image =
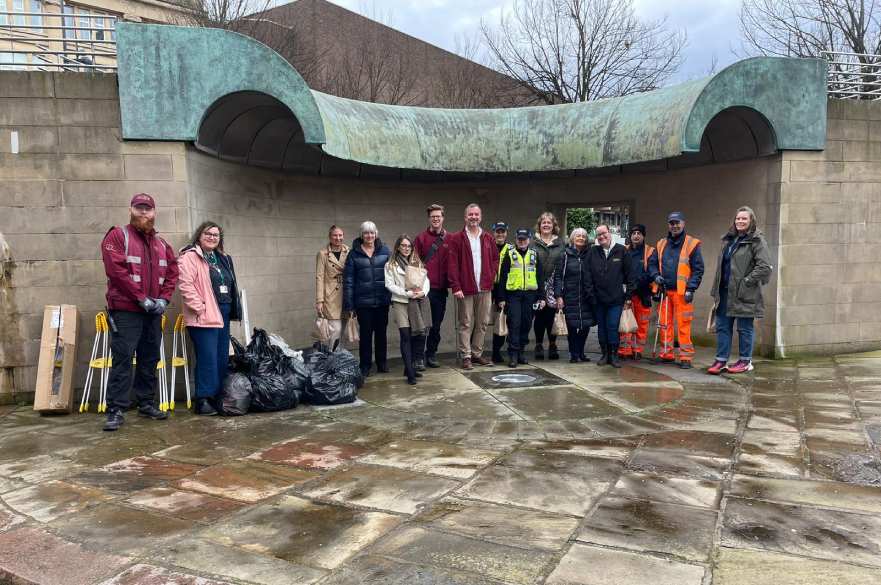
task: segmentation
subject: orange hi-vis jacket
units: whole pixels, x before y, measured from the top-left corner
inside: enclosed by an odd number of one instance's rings
[[[691,275],[690,257],[700,243],[700,240],[686,234],[684,243],[681,248],[677,269],[676,290],[677,294],[685,294],[687,283]],[[663,274],[663,258],[664,250],[667,244],[667,237],[658,241],[657,245],[658,255],[658,269],[660,274]]]

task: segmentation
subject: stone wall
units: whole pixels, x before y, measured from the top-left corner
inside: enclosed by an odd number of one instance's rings
[[[75,378],[81,385],[94,332],[94,314],[104,306],[105,279],[98,246],[108,228],[128,222],[128,204],[133,193],[144,191],[156,194],[159,204],[157,227],[175,246],[188,229],[185,146],[181,144],[121,142],[116,76],[57,73],[0,72],[0,239],[5,239],[11,259],[0,287],[0,401],[29,399],[34,387],[44,304],[75,303],[81,311],[80,369]],[[12,131],[18,133],[19,153],[12,153]]]
[[[881,103],[830,100],[828,110],[827,148],[822,153],[787,152],[782,155],[782,182],[780,186],[780,212],[782,226],[780,240],[781,272],[779,341],[789,355],[797,353],[834,353],[878,349],[881,345],[881,312],[877,309],[881,296],[881,259],[874,246],[881,242]]]
[[[220,161],[179,143],[122,142],[115,76],[56,73],[0,72],[0,402],[28,400],[33,392],[44,304],[75,303],[82,313],[80,367],[75,378],[80,385],[94,334],[94,314],[104,307],[105,280],[98,243],[109,227],[126,222],[129,197],[142,190],[154,194],[159,206],[157,228],[177,247],[184,243],[197,223],[212,218],[225,226],[227,249],[235,256],[242,285],[248,291],[252,325],[278,332],[294,346],[308,345],[314,310],[314,260],[331,224],[342,226],[351,242],[361,222],[370,219],[378,225],[381,238],[391,244],[398,235],[425,229],[425,205],[436,201],[447,206],[447,228],[461,229],[464,205],[473,201],[483,206],[485,227],[500,219],[515,227],[531,227],[542,209],[563,213],[567,207],[624,202],[632,204],[633,220],[648,225],[650,243],[664,235],[666,214],[674,208],[687,214],[689,232],[702,239],[707,271],[697,298],[695,337],[712,344],[704,329],[720,241],[739,205],[753,206],[771,247],[776,272],[766,290],[767,316],[760,324],[757,341],[762,354],[824,353],[881,347],[881,316],[876,306],[881,297],[881,265],[873,249],[881,229],[881,104],[830,102],[828,148],[822,153],[788,152],[768,158],[670,171],[660,162],[652,172],[549,178],[510,178],[473,182],[426,183],[283,174]],[[454,312],[450,303],[442,350],[452,350]],[[397,336],[390,325],[390,355],[397,355]],[[12,153],[12,131],[18,133],[18,153]]]

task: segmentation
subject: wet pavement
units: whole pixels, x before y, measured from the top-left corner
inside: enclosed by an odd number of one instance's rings
[[[101,433],[97,414],[41,417],[25,408],[0,410],[0,583],[137,585],[156,584],[489,585],[493,584],[616,585],[881,584],[881,353],[833,358],[761,362],[751,375],[726,378],[645,362],[627,362],[623,370],[549,360],[518,368],[492,367],[462,373],[447,360],[411,388],[397,375],[371,376],[356,404],[233,418],[199,417],[178,410],[168,422],[147,421],[130,414],[120,433]],[[702,351],[698,364],[707,366],[712,355]]]

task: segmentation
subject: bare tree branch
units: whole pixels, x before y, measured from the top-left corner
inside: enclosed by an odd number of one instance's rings
[[[669,79],[682,64],[682,51],[687,41],[684,32],[669,31],[666,20],[644,21],[636,16],[632,0],[515,0],[512,10],[501,17],[497,27],[482,21],[481,27],[483,38],[495,68],[514,79],[534,93],[537,99],[545,103],[575,102],[632,94],[657,88]]]

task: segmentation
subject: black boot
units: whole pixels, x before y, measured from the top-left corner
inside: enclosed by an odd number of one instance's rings
[[[517,360],[518,364],[526,365],[529,363],[526,357],[524,352],[517,352]]]
[[[417,374],[417,377],[421,377],[421,372],[425,371],[426,368],[425,363],[425,347],[426,339],[425,335],[420,335],[416,336],[412,336],[411,344],[412,348],[414,364],[414,368]]]
[[[548,354],[548,360],[559,360],[560,356],[556,343],[552,341],[549,343]]]
[[[601,344],[602,356],[596,365],[601,366],[609,364],[609,359],[608,346],[605,344]]]
[[[493,334],[492,345],[493,343],[492,352],[492,359],[493,363],[499,364],[505,362],[501,352],[503,346],[505,342],[505,337]]]
[[[416,374],[413,360],[411,331],[409,327],[399,328],[400,338],[400,345],[401,353],[404,365],[404,374],[407,380],[408,384],[416,385]]]
[[[122,410],[111,408],[108,412],[106,420],[102,430],[111,432],[118,430],[124,423],[124,416]]]
[[[211,399],[207,398],[197,398],[197,399],[194,411],[196,415],[213,416],[218,414],[216,409],[211,403]]]
[[[542,345],[543,344],[536,343],[535,348],[535,352],[534,350],[536,360],[544,360],[545,356],[544,353],[544,349]]]
[[[511,368],[516,368],[518,363],[518,359],[517,352],[515,352],[511,351],[510,353],[509,351],[509,360],[508,367]]]
[[[610,345],[609,348],[609,353],[608,362],[612,367],[617,368],[622,368],[618,355],[618,345]]]
[[[426,363],[427,367],[432,368],[439,368],[440,364],[437,359],[435,355],[429,355],[431,356],[426,356]]]
[[[138,415],[155,420],[164,420],[168,418],[168,413],[160,410],[152,403],[146,403],[138,407]]]

